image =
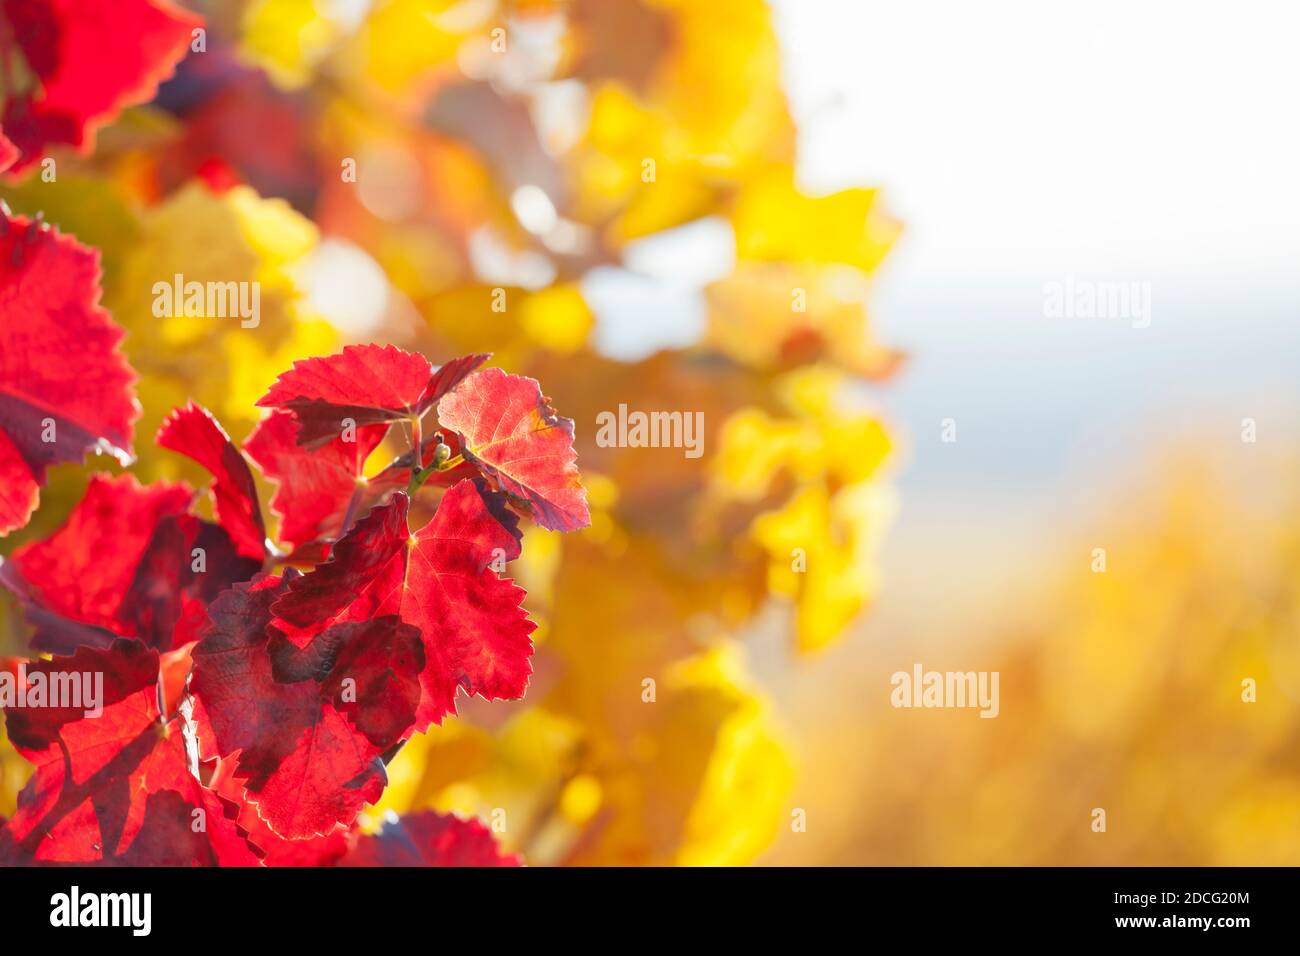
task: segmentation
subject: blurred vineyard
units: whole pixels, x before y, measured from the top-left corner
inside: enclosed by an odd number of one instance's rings
[[[1296,865],[1300,860],[1300,502],[1296,494],[1294,450],[1269,456],[1248,445],[1244,466],[1228,467],[1199,438],[1132,464],[1125,492],[1107,494],[1101,516],[1090,515],[1000,591],[985,595],[967,626],[924,646],[927,665],[1001,671],[1001,710],[997,720],[981,720],[967,710],[905,711],[888,706],[889,674],[922,654],[904,641],[882,642],[817,679],[816,700],[797,707],[808,741],[799,789],[817,826],[783,839],[768,861],[906,865]],[[1093,548],[1106,548],[1106,571],[1093,570]],[[1097,809],[1105,811],[1105,832],[1094,829]],[[987,541],[986,553],[1004,555],[998,542]]]
[[[530,533],[517,576],[538,619],[536,671],[525,701],[486,709],[464,701],[460,716],[409,743],[389,768],[391,784],[376,812],[436,807],[491,819],[503,844],[535,864],[714,864],[750,862],[790,818],[791,758],[775,712],[748,674],[738,639],[774,600],[783,609],[790,657],[834,643],[872,600],[876,546],[891,505],[881,474],[892,449],[866,386],[892,374],[899,356],[871,339],[865,308],[869,278],[898,231],[869,188],[811,197],[795,183],[796,146],[769,9],[757,0],[577,0],[573,2],[252,0],[187,4],[205,23],[189,54],[152,102],[123,111],[85,154],[55,151],[57,176],[35,166],[0,189],[13,211],[43,218],[102,252],[104,305],[128,333],[124,347],[140,377],[136,475],[204,480],[151,445],[162,416],[191,397],[209,407],[238,442],[255,425],[253,402],[294,358],[327,353],[346,341],[390,341],[439,361],[473,350],[546,383],[556,408],[577,421],[577,448],[592,507],[592,528],[563,540]],[[691,460],[675,449],[597,447],[595,416],[620,408],[703,412],[705,456]],[[152,285],[178,273],[188,280],[261,283],[260,323],[154,315]],[[3,552],[55,528],[82,494],[90,469],[55,468],[31,526],[5,540]],[[686,290],[654,266],[655,249],[719,265]],[[0,763],[0,815],[11,813],[26,767],[6,745]],[[11,601],[4,605],[0,653],[23,652],[23,625]],[[673,290],[683,310],[645,309],[653,289]],[[641,354],[605,346],[619,317]],[[596,309],[592,288],[622,290]],[[694,246],[713,236],[709,256]]]

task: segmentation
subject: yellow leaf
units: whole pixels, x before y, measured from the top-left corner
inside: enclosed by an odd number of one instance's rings
[[[523,331],[538,345],[552,352],[561,354],[575,351],[584,345],[594,322],[594,318],[577,285],[571,283],[549,287],[524,297],[520,305]]]
[[[855,270],[824,266],[742,262],[731,275],[707,287],[708,325],[704,343],[747,365],[763,371],[776,371],[810,362],[826,360],[856,375],[874,379],[884,378],[894,371],[901,358],[900,354],[879,344],[870,334],[865,303],[868,291],[865,277]]]
[[[765,513],[754,521],[753,535],[769,554],[769,583],[772,591],[795,601],[798,645],[801,651],[820,650],[838,639],[872,599],[877,589],[876,552],[893,510],[893,498],[885,488],[868,483],[849,486],[831,495],[823,485],[809,485],[778,510]]]
[[[738,704],[720,728],[697,798],[689,813],[677,861],[681,865],[720,866],[748,864],[769,844],[787,814],[787,800],[793,784],[793,767],[771,719],[768,706],[762,697],[746,689],[739,654],[733,644],[723,646],[677,665],[672,678],[690,686],[710,687],[733,698]]]
[[[342,35],[342,24],[327,15],[328,5],[312,0],[256,0],[244,10],[239,51],[242,58],[265,71],[278,85],[288,88],[299,88],[311,80],[313,68],[327,54]]]
[[[875,269],[896,239],[901,227],[879,209],[876,189],[849,189],[819,197],[806,196],[796,188],[791,167],[776,167],[761,177],[747,182],[739,195],[732,216],[738,258],[743,260],[778,261],[800,264],[846,264],[868,272]]]
[[[383,89],[396,92],[404,89],[428,75],[454,70],[456,51],[473,29],[483,27],[485,21],[458,17],[453,8],[458,6],[457,0],[378,0],[359,33],[352,55],[358,69]],[[477,6],[491,15],[496,4],[488,3]]]

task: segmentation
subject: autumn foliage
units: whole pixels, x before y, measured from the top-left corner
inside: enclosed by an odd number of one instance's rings
[[[256,865],[283,841],[297,842],[295,863],[401,861],[435,863],[505,861],[481,830],[453,818],[417,817],[393,834],[366,838],[338,857],[336,834],[349,834],[364,805],[377,802],[386,783],[385,765],[408,738],[455,713],[458,690],[490,699],[523,697],[531,671],[533,625],[521,607],[524,592],[497,570],[521,554],[516,505],[547,527],[572,531],[590,523],[572,446],[573,424],[552,412],[536,381],[480,367],[490,356],[475,354],[439,365],[394,347],[351,346],[332,356],[295,363],[258,403],[278,411],[253,438],[269,477],[283,486],[275,507],[286,526],[309,528],[321,560],[300,571],[301,547],[284,551],[269,542],[254,476],[243,453],[206,409],[191,402],[165,418],[155,444],[192,459],[211,475],[212,522],[194,513],[196,493],[185,484],[96,477],[59,531],[18,548],[0,570],[33,629],[32,646],[56,656],[8,670],[15,692],[28,698],[57,676],[106,685],[92,712],[81,705],[6,706],[8,737],[36,771],[0,835],[0,862],[104,862],[157,865]],[[137,410],[131,389],[135,376],[117,347],[124,334],[101,307],[97,255],[55,229],[4,213],[3,356],[3,532],[27,523],[49,466],[106,450],[128,459]],[[34,151],[46,144],[60,85],[52,79],[40,103],[11,102],[5,125]],[[430,477],[461,465],[483,471],[442,488],[430,521],[412,530],[408,506]],[[410,448],[371,482],[362,477],[369,455],[399,421],[409,427]],[[21,18],[12,22],[20,40],[37,28]],[[442,428],[463,450],[451,461]],[[80,145],[92,114],[66,140]],[[422,439],[426,417],[440,428]],[[350,456],[351,471],[332,470]]]
[[[761,0],[489,2],[457,15],[442,0],[377,0],[355,15],[299,1],[6,0],[0,4],[4,108],[0,120],[0,525],[0,651],[5,673],[105,673],[104,713],[8,711],[0,751],[0,860],[289,865],[746,862],[787,818],[791,767],[772,708],[746,669],[740,638],[775,604],[798,653],[834,643],[874,597],[874,550],[891,507],[883,476],[892,442],[859,390],[892,374],[900,356],[870,337],[865,284],[898,232],[867,188],[810,196],[795,183],[796,146],[769,12]],[[637,247],[699,225],[723,227],[728,255],[691,295],[702,316],[689,341],[653,338],[675,305],[643,322],[654,346],[628,356],[606,347],[591,278],[612,273],[642,282]],[[596,443],[593,422],[619,405],[701,414],[704,457]],[[256,323],[159,306],[152,289],[177,278],[260,289]]]
[[[253,475],[245,458],[207,411],[191,403],[165,420],[157,444],[192,458],[210,471],[215,523],[193,514],[195,494],[183,484],[97,478],[58,533],[19,548],[3,567],[4,583],[23,601],[37,645],[58,655],[21,675],[51,671],[108,677],[102,715],[58,709],[10,708],[9,737],[37,771],[0,838],[0,858],[7,862],[254,863],[268,854],[257,841],[314,841],[349,832],[365,804],[378,802],[386,783],[385,765],[408,738],[455,713],[458,690],[490,700],[523,697],[531,671],[533,624],[520,606],[525,592],[494,568],[519,557],[521,537],[512,505],[533,511],[559,488],[577,529],[588,522],[570,440],[572,423],[553,415],[535,380],[474,370],[486,355],[433,367],[423,357],[395,349],[360,346],[297,366],[279,379],[263,403],[293,411],[293,444],[275,453],[334,456],[334,443],[355,444],[358,419],[383,431],[404,420],[415,437],[408,462],[396,469],[406,480],[361,516],[362,483],[333,487],[339,500],[309,499],[322,514],[348,513],[322,561],[302,571],[288,564],[293,556],[268,544]],[[427,477],[457,467],[444,456],[425,464],[419,423],[462,389],[473,391],[473,414],[456,404],[454,421],[482,456],[499,462],[486,477],[463,478],[442,491],[428,524],[412,529],[408,517],[411,495],[428,494]],[[428,857],[468,852],[428,820],[411,825]],[[168,692],[169,670],[178,658],[189,677],[184,692]],[[262,831],[256,836],[239,826],[241,804],[255,810]],[[209,785],[221,762],[226,796]],[[384,859],[383,838],[360,858]],[[196,819],[196,835],[174,840]]]

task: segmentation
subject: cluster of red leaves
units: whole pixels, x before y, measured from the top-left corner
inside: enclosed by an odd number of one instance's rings
[[[193,404],[171,413],[156,442],[203,465],[212,475],[213,522],[195,514],[196,493],[184,484],[95,476],[81,502],[55,534],[20,547],[0,568],[0,580],[17,596],[34,631],[33,646],[60,656],[31,668],[106,679],[103,712],[10,708],[9,737],[37,769],[14,818],[0,832],[0,860],[153,863],[501,862],[487,832],[451,818],[419,818],[361,840],[354,832],[357,816],[386,786],[385,764],[406,739],[455,712],[457,690],[491,699],[522,697],[531,674],[532,625],[521,606],[524,591],[498,571],[521,553],[516,509],[548,527],[577,528],[589,522],[572,450],[572,422],[556,417],[535,381],[480,367],[488,356],[475,355],[434,368],[423,356],[381,346],[351,346],[334,356],[298,362],[260,401],[274,410],[249,441],[250,456],[279,487],[272,502],[291,554],[268,542],[254,477],[244,455],[207,411]],[[413,449],[368,481],[362,476],[367,457],[398,422],[411,426]],[[427,417],[461,449],[463,464],[427,455],[421,432]],[[412,531],[409,492],[439,498],[431,521]],[[304,572],[295,569],[309,543],[329,555]],[[472,476],[425,485],[424,478],[467,471]]]
[[[52,658],[1,662],[9,686],[101,687],[103,696],[71,706],[25,703],[5,708],[8,737],[35,769],[14,816],[0,828],[0,863],[459,865],[513,864],[479,823],[424,813],[390,823],[376,836],[360,834],[356,817],[386,785],[385,766],[406,739],[455,712],[457,690],[491,699],[522,697],[531,673],[531,624],[521,606],[524,592],[501,572],[521,551],[517,511],[549,529],[572,530],[590,521],[575,463],[572,422],[556,416],[536,381],[481,367],[489,356],[473,354],[441,365],[391,347],[353,346],[336,355],[295,363],[258,403],[272,410],[241,450],[207,411],[193,403],[172,413],[156,435],[157,444],[194,460],[211,474],[212,521],[197,513],[197,492],[183,483],[140,484],[131,476],[94,476],[82,500],[56,533],[18,548],[0,567],[0,582],[15,595],[32,630],[32,647]],[[104,452],[129,465],[137,407],[133,373],[118,349],[123,333],[100,306],[99,255],[55,229],[0,209],[0,537],[28,523],[49,467]],[[89,150],[95,129],[128,105],[149,99],[180,60],[201,20],[163,0],[0,0],[0,173],[21,171],[58,143]],[[393,427],[410,428],[410,451],[368,478],[365,464]],[[250,460],[277,486],[269,508],[279,520],[278,545],[269,541]],[[408,526],[412,494],[437,502],[431,521],[416,530]]]
[[[14,318],[0,325],[0,536],[24,525],[39,502],[38,490],[50,465],[80,460],[93,450],[130,461],[133,424],[139,414],[130,389],[134,376],[117,348],[123,335],[100,306],[98,254],[39,222],[13,216],[0,207],[0,314]],[[40,160],[46,148],[60,143],[89,150],[95,130],[127,106],[149,100],[185,54],[201,19],[162,0],[0,0],[0,173],[18,173]]]

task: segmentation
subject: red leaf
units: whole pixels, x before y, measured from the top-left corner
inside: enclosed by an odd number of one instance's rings
[[[315,867],[336,865],[349,851],[355,841],[354,830],[339,827],[324,835],[298,840],[288,840],[275,833],[257,813],[256,807],[247,801],[245,787],[237,777],[237,767],[235,759],[219,759],[215,763],[209,786],[224,798],[239,807],[237,823],[248,835],[249,842],[263,854],[263,865],[269,867]]]
[[[266,577],[226,592],[208,609],[212,627],[194,649],[191,689],[195,697],[194,716],[204,757],[239,755],[236,775],[244,781],[248,800],[273,832],[284,839],[298,839],[330,833],[337,824],[349,825],[365,804],[377,800],[387,781],[382,757],[413,725],[418,697],[417,675],[423,662],[416,630],[391,617],[327,629],[305,653],[292,646],[271,625],[271,604],[299,577],[292,571],[282,578]],[[354,723],[359,706],[373,711],[370,720]],[[342,687],[349,678],[355,691],[349,700]]]
[[[164,0],[4,0],[0,15],[8,20],[8,29],[0,23],[0,40],[7,63],[21,55],[37,81],[27,90],[9,90],[2,119],[7,135],[23,153],[15,172],[37,161],[47,145],[65,143],[89,151],[96,128],[113,119],[122,108],[152,99],[160,82],[168,77],[188,50],[192,30],[204,21]]]
[[[394,866],[416,867],[513,867],[523,865],[518,855],[502,853],[490,831],[477,819],[463,819],[430,811],[422,811],[386,821],[378,834],[359,836],[356,846],[342,861],[340,865],[354,867]]]
[[[296,439],[306,447],[316,447],[339,437],[346,418],[361,426],[398,421],[420,416],[490,356],[483,354],[468,355],[436,368],[423,356],[390,346],[353,345],[332,356],[295,361],[292,369],[280,375],[267,394],[257,401],[258,406],[290,409],[302,425]]]
[[[66,641],[58,638],[58,624],[50,615],[116,634],[122,633],[119,610],[157,525],[166,517],[183,514],[194,495],[184,484],[157,483],[143,487],[129,474],[115,478],[93,475],[85,495],[60,528],[48,538],[29,543],[16,550],[3,569],[5,583],[27,598],[28,615],[37,629],[34,646],[42,649],[71,650]]]
[[[163,518],[156,527],[118,612],[119,633],[136,637],[161,651],[177,648],[196,640],[206,623],[205,607],[235,582],[250,580],[261,568],[261,560],[239,556],[228,533],[221,527],[185,514]]]
[[[99,715],[88,714],[84,697],[79,706],[30,706],[6,708],[7,731],[14,746],[36,769],[19,798],[17,812],[0,833],[0,862],[9,864],[58,862],[145,865],[257,865],[258,859],[233,821],[233,809],[199,782],[188,760],[182,721],[163,722],[158,708],[158,654],[138,642],[119,640],[107,649],[81,648],[74,657],[30,663],[26,677],[30,686],[39,674],[49,686],[75,680],[85,689],[102,680]]]
[[[381,750],[386,750],[409,735],[420,699],[419,677],[426,661],[418,630],[390,615],[359,623],[339,623],[327,629],[305,648],[296,647],[273,628],[268,645],[273,675],[278,682],[315,681],[320,687],[321,697],[350,718],[353,725]]]
[[[191,401],[184,409],[175,409],[158,430],[156,444],[185,455],[206,468],[215,478],[211,491],[218,521],[226,529],[241,555],[261,561],[265,554],[265,528],[258,502],[256,486],[248,464],[225,432],[208,411]]]
[[[0,581],[17,595],[36,631],[32,643],[37,649],[69,654],[82,644],[104,648],[117,636],[135,637],[162,651],[195,640],[195,628],[203,621],[203,607],[235,581],[246,580],[259,570],[261,562],[239,556],[225,530],[186,513],[194,493],[184,484],[158,483],[142,488],[130,474],[115,478],[94,475],[84,497],[57,532],[48,538],[22,546],[0,569]]]
[[[507,494],[528,504],[535,522],[550,530],[571,531],[591,524],[585,494],[576,465],[573,421],[557,416],[535,380],[490,368],[475,373],[438,403],[439,424],[460,434],[463,456],[472,461]]]
[[[270,502],[270,510],[281,518],[278,539],[298,550],[318,540],[337,538],[354,492],[362,490],[353,514],[364,514],[380,494],[395,486],[386,482],[369,483],[362,477],[365,461],[382,440],[388,425],[360,426],[352,443],[339,436],[312,451],[301,447],[295,441],[299,426],[292,412],[279,408],[257,426],[244,445],[244,450],[268,479],[277,483],[278,487]]]
[[[117,348],[124,333],[98,304],[100,293],[99,254],[54,230],[21,217],[8,217],[0,210],[0,314],[6,317],[0,325],[0,536],[26,523],[38,500],[38,490],[50,465],[81,460],[92,450],[110,453],[124,462],[130,459],[132,424],[139,414],[131,386],[136,377]]]
[[[412,536],[407,528],[408,496],[398,492],[389,504],[375,508],[335,545],[332,558],[311,573],[293,580],[272,607],[276,626],[298,648],[309,648],[334,626],[392,614],[418,629],[424,646],[425,664],[420,674],[421,694],[415,730],[422,731],[454,711],[457,687],[489,699],[515,699],[523,696],[531,671],[533,624],[520,606],[525,591],[492,569],[519,556],[519,534],[514,517],[476,481],[464,480],[446,491],[431,522]]]

